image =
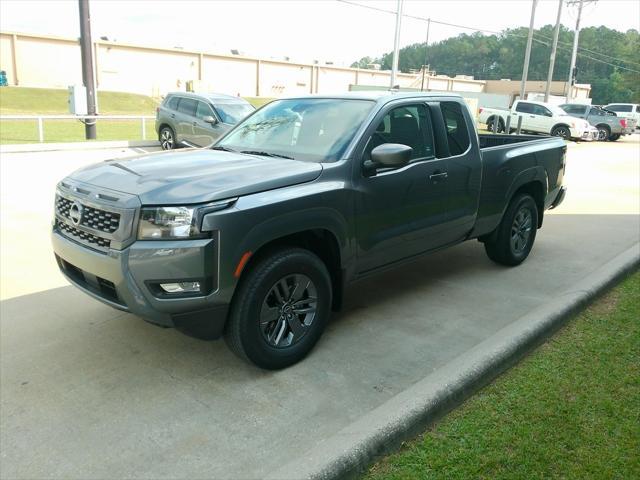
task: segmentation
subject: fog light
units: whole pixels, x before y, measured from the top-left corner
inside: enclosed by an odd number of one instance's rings
[[[167,293],[173,294],[178,293],[198,293],[201,291],[200,286],[200,282],[181,282],[177,283],[163,283],[159,286]]]

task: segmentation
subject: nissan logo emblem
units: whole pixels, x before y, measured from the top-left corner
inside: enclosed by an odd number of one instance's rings
[[[82,205],[77,202],[76,202],[70,207],[69,211],[68,216],[71,221],[75,226],[79,225],[82,219],[83,208]]]

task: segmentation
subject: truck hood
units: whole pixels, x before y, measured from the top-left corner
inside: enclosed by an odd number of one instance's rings
[[[204,149],[189,149],[176,152],[161,152],[123,159],[110,160],[77,170],[68,178],[99,187],[130,194],[137,195],[143,205],[170,205],[202,203],[250,194],[311,181],[317,178],[322,170],[322,164]]]

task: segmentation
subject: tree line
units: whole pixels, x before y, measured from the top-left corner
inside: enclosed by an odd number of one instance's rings
[[[403,72],[420,69],[425,63],[438,73],[452,76],[459,75],[471,75],[480,80],[507,79],[518,80],[522,79],[522,70],[528,32],[528,27],[503,30],[500,34],[486,35],[481,33],[463,34],[432,44],[425,50],[425,43],[417,43],[401,48],[399,56],[399,69]],[[592,84],[591,96],[595,105],[616,102],[640,103],[640,35],[637,30],[619,31],[601,26],[585,28],[580,31],[578,55],[576,65],[576,82]],[[529,80],[546,80],[548,71],[550,53],[554,29],[552,24],[535,30],[528,76]],[[574,32],[561,25],[553,79],[567,82]],[[381,64],[383,69],[391,69],[392,51],[379,58],[364,57],[351,66],[365,68],[370,64],[376,63]]]

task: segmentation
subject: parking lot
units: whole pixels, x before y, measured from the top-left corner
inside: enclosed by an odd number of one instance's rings
[[[69,285],[58,272],[48,242],[56,181],[75,168],[109,158],[140,153],[129,149],[3,154],[0,162],[2,239],[0,346],[1,350],[0,475],[4,478],[212,478],[253,478],[263,476],[311,450],[320,442],[531,311],[556,298],[580,279],[640,241],[640,134],[612,143],[570,144],[565,182],[569,189],[563,206],[547,215],[530,258],[519,268],[508,269],[489,262],[480,243],[469,242],[351,286],[344,311],[334,316],[328,330],[310,356],[299,364],[280,372],[263,372],[236,359],[222,342],[201,342],[169,329],[162,329],[98,303]]]

